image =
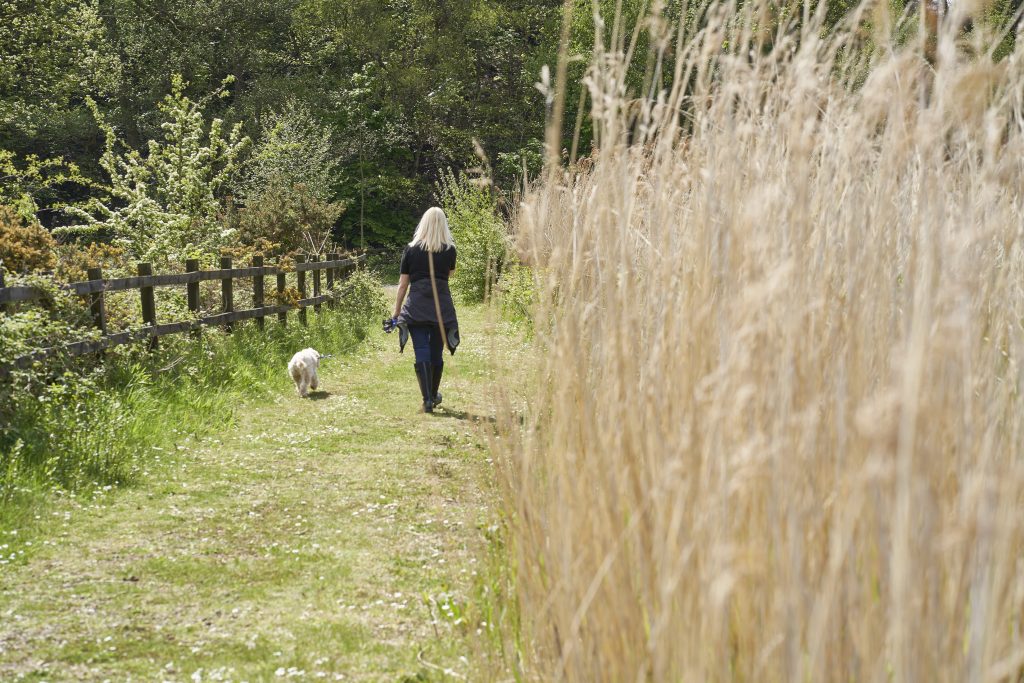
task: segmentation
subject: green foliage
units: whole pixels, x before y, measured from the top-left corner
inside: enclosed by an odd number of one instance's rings
[[[115,242],[139,260],[167,263],[180,262],[195,252],[213,253],[233,240],[232,232],[224,229],[221,221],[223,189],[235,170],[240,156],[249,143],[237,123],[225,136],[223,120],[214,118],[207,126],[203,112],[208,98],[195,102],[185,95],[186,83],[178,76],[174,76],[170,93],[158,107],[165,120],[162,125],[163,139],[149,141],[146,156],[133,149],[121,152],[122,144],[95,104],[90,104],[106,138],[106,149],[100,161],[111,182],[110,193],[116,205],[94,199],[86,209],[74,209],[72,213],[86,221],[84,226],[63,230],[63,235],[103,230],[113,234]],[[226,83],[210,97],[224,97]]]
[[[28,156],[67,158],[95,180],[111,175],[97,161],[105,152],[84,98],[90,95],[126,149],[144,150],[146,141],[163,138],[165,114],[152,106],[166,94],[168,75],[177,72],[199,92],[213,91],[231,76],[227,97],[210,100],[205,114],[261,131],[244,184],[231,188],[248,203],[271,183],[270,177],[284,171],[291,184],[304,184],[320,201],[344,203],[348,208],[335,225],[335,238],[351,245],[395,245],[406,241],[443,168],[465,168],[475,162],[474,136],[493,159],[508,154],[495,179],[500,188],[518,183],[523,153],[543,137],[544,103],[533,86],[542,65],[555,61],[561,0],[464,0],[436,3],[408,0],[202,0],[184,3],[143,3],[130,0],[7,0],[0,35],[0,65],[7,77],[0,89],[0,107],[10,114],[0,121],[0,147]],[[128,204],[140,208],[130,218],[159,212],[122,195],[108,199],[101,187],[78,185],[61,188],[60,204],[94,200],[87,226],[74,232],[105,236],[112,220],[96,203],[115,211]],[[42,216],[48,228],[69,222],[62,214]],[[37,201],[45,210],[55,202]]]
[[[56,264],[54,252],[57,243],[46,230],[32,217],[28,220],[11,207],[0,204],[0,267],[13,272],[24,273],[46,271],[52,270]]]
[[[4,426],[0,433],[0,505],[6,502],[20,482],[30,480],[68,490],[79,490],[92,485],[110,485],[128,481],[133,473],[138,440],[133,428],[133,416],[124,412],[124,396],[130,396],[131,388],[116,390],[104,388],[100,372],[81,374],[68,371],[36,392],[20,391],[17,384],[6,398]]]
[[[10,376],[0,382],[0,504],[11,493],[16,483],[26,478],[41,479],[64,486],[76,486],[84,482],[121,476],[123,458],[109,448],[110,429],[118,429],[119,419],[87,361],[79,365],[76,372],[68,371],[60,357],[39,358],[28,368],[11,370]],[[98,331],[91,327],[87,311],[79,298],[69,293],[49,276],[15,276],[8,284],[33,287],[46,293],[43,301],[19,306],[0,317],[0,364],[6,365],[39,349],[79,340],[97,339]]]
[[[133,265],[122,248],[103,243],[92,243],[81,245],[74,243],[65,243],[57,246],[55,251],[57,260],[55,276],[59,282],[77,282],[86,280],[89,268],[101,268],[105,277],[115,277],[130,276]],[[108,318],[110,312],[108,306]]]
[[[13,503],[16,492],[28,486],[87,492],[98,486],[130,482],[145,464],[145,452],[228,422],[235,408],[254,391],[285,379],[284,365],[296,349],[312,346],[324,353],[342,353],[355,347],[382,318],[385,305],[379,281],[360,269],[336,288],[345,298],[336,309],[323,308],[320,315],[310,314],[310,326],[282,326],[269,319],[264,333],[249,324],[239,325],[232,335],[208,327],[199,341],[182,334],[162,338],[159,350],[148,352],[144,343],[108,349],[104,363],[86,357],[66,366],[59,358],[24,369],[14,371],[8,380],[0,383],[0,508]],[[35,306],[0,317],[0,365],[43,345],[97,336],[87,329],[87,313],[79,301],[41,278],[23,278],[18,282],[49,287],[52,298],[45,307]]]
[[[307,106],[295,100],[289,100],[280,111],[272,111],[264,124],[262,134],[251,157],[244,166],[240,188],[244,197],[251,201],[263,198],[266,194],[301,185],[309,196],[327,204],[333,195],[333,187],[338,163],[330,130],[312,114]]]
[[[16,154],[7,150],[0,149],[0,199],[0,203],[15,206],[19,214],[27,220],[35,221],[37,212],[44,206],[48,211],[68,206],[59,199],[61,186],[76,185],[83,188],[94,188],[95,184],[83,175],[76,164],[60,159],[41,159],[33,154],[19,160]]]
[[[41,129],[60,127],[70,117],[84,113],[81,109],[82,95],[104,97],[115,91],[120,81],[120,61],[113,53],[100,18],[99,3],[95,0],[0,0],[0,130],[7,129],[28,136],[38,136]]]
[[[333,227],[338,218],[344,211],[344,206],[337,202],[328,202],[314,194],[303,184],[289,185],[275,178],[268,187],[226,223],[230,227],[236,225],[239,240],[244,244],[256,244],[262,241],[273,245],[267,254],[280,254],[292,252],[302,249],[319,253],[330,240]]]
[[[81,299],[62,287],[52,276],[35,274],[25,275],[15,275],[6,278],[7,286],[31,286],[43,293],[44,297],[41,301],[15,305],[0,316],[0,364],[4,364],[38,349],[76,340],[96,338],[97,332],[92,326],[88,311],[84,306]],[[25,381],[41,382],[63,370],[59,360],[41,360],[28,370],[18,371]]]
[[[507,258],[507,233],[504,223],[498,215],[494,198],[488,187],[473,181],[464,174],[455,175],[450,169],[441,179],[437,187],[438,198],[447,215],[458,252],[456,271],[450,282],[451,290],[469,302],[483,301],[496,281]]]
[[[494,162],[494,192],[508,196],[528,176],[540,172],[547,98],[534,87],[545,65],[550,75],[558,60],[562,0],[456,0],[440,3],[406,0],[202,0],[178,3],[142,3],[131,0],[0,0],[0,147],[23,158],[62,159],[92,180],[111,175],[98,161],[105,151],[84,97],[90,96],[125,148],[144,150],[146,141],[165,138],[166,113],[153,105],[166,94],[169,73],[179,73],[199,92],[220,91],[224,96],[203,101],[206,116],[261,131],[243,181],[229,188],[249,206],[283,175],[287,185],[303,184],[319,201],[347,206],[334,225],[334,238],[350,245],[398,245],[407,239],[444,169],[475,166],[474,137]],[[676,27],[694,33],[705,19],[701,5],[673,0],[651,4],[638,0],[601,0],[573,3],[564,117],[559,146],[581,157],[590,154],[593,135],[584,77],[596,42],[613,52],[626,50],[635,33],[637,56],[664,47],[663,60],[634,58],[622,79],[627,99],[655,98],[672,83]],[[51,209],[92,199],[85,234],[101,235],[117,221],[127,232],[147,234],[137,223],[154,220],[180,233],[199,230],[216,246],[222,238],[208,230],[213,207],[177,209],[158,196],[154,181],[141,193],[138,179],[109,199],[103,187],[75,181],[15,194],[32,196],[47,228],[67,221]],[[1000,59],[1011,52],[1017,31],[1008,25],[1019,2],[996,0],[975,16],[963,43],[977,43]],[[788,0],[772,7],[767,24],[799,23],[803,5]],[[827,23],[834,26],[855,3],[838,0],[827,5]],[[893,38],[910,35],[917,13],[910,11]],[[891,0],[893,16],[905,14],[905,0]],[[594,11],[601,16],[601,31],[594,32]],[[158,245],[157,249],[181,251],[183,246]],[[639,19],[648,5],[656,16]],[[213,191],[222,200],[227,186]]]
[[[537,290],[536,277],[532,268],[518,263],[514,263],[505,269],[501,274],[496,287],[499,294],[502,312],[506,318],[515,322],[520,322],[532,327],[534,311],[537,301]]]
[[[514,152],[499,152],[497,156],[496,172],[501,177],[518,180],[517,185],[523,181],[535,178],[539,175],[542,169],[544,160],[542,140],[534,139],[525,146]]]
[[[366,270],[368,270],[385,283],[396,283],[400,277],[399,269],[405,245],[398,247],[376,251],[369,254],[365,263]]]
[[[342,320],[344,325],[359,339],[364,338],[369,329],[373,329],[388,314],[388,302],[383,293],[382,284],[379,278],[366,268],[357,268],[336,286],[334,292],[339,299],[334,313]]]

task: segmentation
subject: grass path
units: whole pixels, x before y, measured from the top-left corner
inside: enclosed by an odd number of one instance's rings
[[[447,615],[446,601],[471,591],[482,526],[491,518],[484,428],[490,418],[487,388],[495,372],[487,338],[503,332],[488,332],[483,309],[463,309],[464,345],[447,368],[444,406],[433,416],[416,413],[419,404],[410,351],[398,356],[395,337],[376,335],[353,354],[325,361],[316,400],[300,401],[286,381],[254,397],[218,435],[176,445],[156,456],[149,477],[138,486],[83,503],[63,502],[49,511],[23,560],[0,568],[0,680],[180,681],[309,679],[314,680],[442,680],[439,666],[467,674],[456,616]]]

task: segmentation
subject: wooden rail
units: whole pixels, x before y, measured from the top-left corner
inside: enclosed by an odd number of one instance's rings
[[[350,258],[321,261],[299,262],[292,271],[287,271],[274,266],[201,270],[179,274],[156,275],[107,279],[92,279],[82,282],[70,283],[65,286],[74,293],[83,296],[94,293],[123,291],[148,287],[161,287],[217,280],[249,278],[260,275],[265,276],[296,272],[320,271],[330,268],[335,270],[353,265],[365,258],[364,254]],[[31,287],[18,286],[0,289],[0,304],[37,300],[44,298],[44,294]]]
[[[327,254],[327,260],[296,258],[295,271],[300,298],[295,305],[264,305],[264,277],[275,276],[278,296],[286,290],[286,270],[277,266],[263,266],[263,256],[254,256],[252,267],[235,268],[230,257],[221,258],[221,268],[213,270],[200,270],[198,260],[187,260],[185,273],[153,275],[150,263],[137,264],[137,277],[104,279],[100,268],[89,269],[87,275],[90,280],[63,285],[67,290],[85,298],[100,337],[41,349],[17,358],[11,363],[0,367],[0,377],[8,375],[11,369],[29,367],[35,362],[54,355],[78,356],[137,341],[148,340],[150,348],[156,348],[160,336],[190,332],[197,336],[202,327],[221,326],[230,332],[234,323],[255,319],[260,330],[264,329],[264,318],[277,314],[280,324],[287,324],[288,313],[297,307],[300,324],[307,325],[306,309],[312,306],[318,314],[323,304],[334,307],[333,294],[322,294],[320,290],[320,271],[326,271],[327,291],[357,264],[366,258],[365,254],[348,258],[338,258],[338,254]],[[158,323],[154,288],[187,285],[188,310],[198,316],[200,311],[199,282],[221,280],[221,304],[222,312],[185,321]],[[132,290],[139,289],[143,327],[108,335],[105,299],[105,293]],[[0,313],[14,304],[46,299],[46,292],[27,286],[4,287],[0,270]],[[234,311],[234,280],[248,278],[253,280],[253,308]],[[313,272],[314,296],[306,297],[306,272]]]

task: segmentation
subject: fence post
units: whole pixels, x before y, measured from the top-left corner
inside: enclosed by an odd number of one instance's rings
[[[233,281],[229,274],[227,277],[222,277],[222,306],[224,314],[233,312]],[[220,266],[222,270],[228,270],[232,269],[232,257],[222,256],[220,260]],[[224,328],[228,333],[232,333],[233,325],[229,322],[224,324]]]
[[[319,268],[313,271],[313,296],[318,298],[321,294],[321,269]],[[314,311],[319,315],[321,308],[321,303],[314,303]],[[312,257],[313,262],[319,263],[320,259],[319,254]]]
[[[105,298],[104,291],[94,292],[90,294],[90,310],[94,321],[101,334],[106,335],[107,331],[106,325]],[[98,267],[87,269],[87,278],[91,281],[103,279],[102,269]]]
[[[197,281],[187,283],[187,302],[188,310],[195,315],[198,321],[200,309],[200,283]],[[187,273],[199,272],[199,259],[187,259],[185,269]],[[198,326],[191,330],[191,336],[198,339],[201,335],[201,326]]]
[[[284,305],[283,296],[282,296],[286,288],[286,274],[283,272],[279,272],[276,277],[277,285],[277,305]],[[287,326],[287,311],[278,313],[278,321],[283,326]]]
[[[331,297],[328,301],[329,308],[336,308],[336,302],[334,298],[335,277],[336,267],[332,265],[326,269],[326,288],[329,296]],[[337,253],[330,253],[326,255],[328,260],[330,263],[339,259]]]
[[[297,274],[297,284],[301,299],[306,299],[306,273],[300,270]],[[307,312],[304,306],[299,309],[298,316],[299,320],[302,325],[307,325]],[[300,255],[295,257],[296,264],[300,264],[305,263],[307,257]]]
[[[253,276],[253,304],[254,308],[264,308],[264,275],[261,273]],[[264,264],[264,257],[260,254],[252,256],[252,267],[263,268]],[[264,331],[265,321],[264,316],[261,315],[256,318],[256,323],[257,327],[260,331]]]
[[[140,289],[143,324],[155,328],[156,324],[155,297],[155,291],[153,286],[141,286]],[[152,276],[152,265],[149,263],[137,263],[137,275],[140,277],[147,277]],[[157,348],[159,343],[157,336],[151,336],[149,344],[150,351]]]
[[[5,288],[5,279],[3,265],[2,260],[0,260],[0,289]],[[13,310],[13,306],[9,304],[5,304],[0,308],[0,312],[10,314]]]

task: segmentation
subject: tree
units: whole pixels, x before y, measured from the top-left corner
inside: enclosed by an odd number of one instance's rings
[[[88,0],[0,0],[0,92],[0,145],[9,147],[12,137],[32,137],[65,125],[68,118],[86,114],[83,96],[103,97],[115,91],[119,84],[120,62],[112,53],[97,11],[97,4]]]

